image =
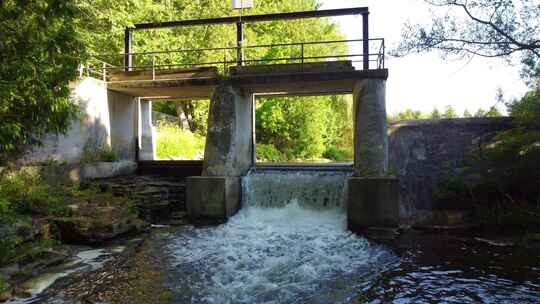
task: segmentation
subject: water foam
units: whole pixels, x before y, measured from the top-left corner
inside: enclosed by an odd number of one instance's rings
[[[189,289],[191,303],[332,303],[348,302],[354,294],[356,283],[361,284],[380,271],[380,267],[395,257],[386,250],[372,245],[363,238],[354,235],[345,229],[345,213],[339,208],[330,208],[322,210],[307,209],[300,206],[297,200],[293,200],[282,208],[266,208],[255,206],[247,206],[225,224],[219,227],[188,230],[172,237],[168,247],[175,264],[176,271],[182,274],[176,288]]]

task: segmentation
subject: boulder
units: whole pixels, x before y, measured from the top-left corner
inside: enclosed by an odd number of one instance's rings
[[[76,208],[71,208],[72,214],[70,217],[56,218],[55,222],[58,228],[61,240],[66,243],[85,244],[99,243],[126,234],[139,232],[146,228],[147,224],[139,218],[129,205],[100,206],[92,204],[83,204]]]

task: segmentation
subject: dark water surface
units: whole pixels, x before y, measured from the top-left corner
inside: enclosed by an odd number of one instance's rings
[[[496,247],[478,242],[469,237],[457,236],[449,234],[421,233],[408,232],[389,247],[400,256],[400,262],[390,269],[379,274],[373,282],[368,282],[359,290],[358,303],[376,303],[540,303],[540,256],[538,250],[509,247]]]

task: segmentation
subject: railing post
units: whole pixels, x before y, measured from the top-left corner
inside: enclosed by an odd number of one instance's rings
[[[132,46],[132,33],[129,29],[125,29],[124,38],[124,67],[125,71],[131,71],[133,63]]]
[[[223,72],[226,73],[227,73],[227,49],[223,49],[223,60],[224,60],[223,62],[224,68]]]
[[[103,81],[106,82],[106,64],[104,61],[102,65],[103,69],[102,76],[103,77]]]
[[[363,40],[363,69],[368,70],[369,68],[369,12],[367,12],[362,14],[362,18],[363,24],[362,28]]]
[[[304,43],[302,43],[301,46],[301,62],[303,66],[304,63]]]
[[[237,65],[241,67],[244,63],[244,55],[242,47],[244,35],[243,32],[243,23],[240,19],[236,24],[237,26]]]
[[[152,80],[155,80],[155,54],[152,54]]]

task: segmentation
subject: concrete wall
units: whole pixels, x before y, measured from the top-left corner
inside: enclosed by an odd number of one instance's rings
[[[137,114],[138,108],[137,104],[138,98],[123,94],[111,91],[109,91],[108,94],[110,114],[111,124],[111,143],[112,149],[118,156],[121,160],[134,160],[136,152],[137,122]]]
[[[144,99],[139,99],[138,104],[138,124],[139,160],[154,160],[156,155],[156,140],[157,136],[156,131],[152,123],[152,101]]]
[[[85,146],[90,149],[100,147],[109,146],[111,143],[111,138],[110,115],[109,111],[106,84],[99,80],[91,78],[84,78],[70,84],[72,90],[71,101],[80,107],[81,115],[79,119],[74,120],[68,132],[64,135],[47,135],[44,139],[42,146],[28,147],[26,151],[19,161],[22,165],[31,163],[55,160],[70,163],[79,162]]]
[[[492,139],[496,132],[511,128],[511,118],[472,118],[470,119],[453,119],[406,121],[390,123],[389,132],[390,172],[396,174],[400,182],[400,214],[402,219],[412,222],[424,213],[447,207],[440,204],[434,195],[434,190],[443,177],[450,171],[457,172],[466,165],[466,156],[471,153],[478,152],[482,144]]]
[[[103,81],[92,78],[86,77],[69,84],[72,91],[71,98],[72,102],[80,107],[80,117],[73,121],[66,135],[46,135],[42,146],[29,146],[18,161],[19,165],[25,165],[53,160],[70,164],[80,162],[85,149],[90,152],[110,148],[114,151],[121,160],[135,160],[136,116],[137,110],[135,97],[108,91],[106,85]]]

